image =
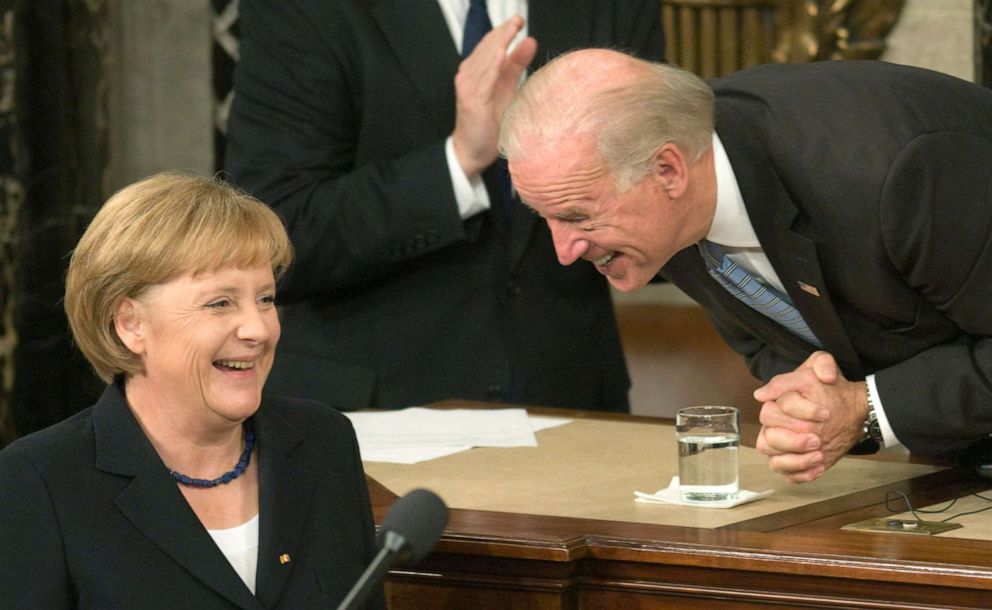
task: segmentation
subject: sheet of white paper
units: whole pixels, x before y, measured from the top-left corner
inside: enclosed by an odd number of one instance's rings
[[[378,447],[366,449],[360,445],[361,458],[363,461],[396,463],[401,464],[413,464],[450,455],[471,449],[467,446],[459,447],[406,447],[398,448]]]
[[[527,416],[524,409],[479,410],[466,409],[438,410],[416,407],[399,411],[367,413],[345,413],[353,422],[358,437],[362,459],[368,461],[412,464],[453,454],[469,449],[473,446],[537,446],[534,432],[566,424],[573,420],[544,416]],[[473,444],[454,444],[470,439]],[[525,414],[522,421],[519,413]],[[444,416],[454,414],[453,418]]]
[[[352,421],[361,446],[398,448],[411,447],[489,446],[495,447],[537,446],[536,440],[525,410],[521,408],[487,410],[465,409],[429,409],[418,406],[395,411],[345,413]]]
[[[560,426],[571,422],[571,419],[557,417],[529,415],[528,420],[534,432],[538,432],[544,430]]]

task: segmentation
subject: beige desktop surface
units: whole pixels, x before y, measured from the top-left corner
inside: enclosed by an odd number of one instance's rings
[[[479,448],[413,465],[365,462],[366,473],[399,496],[421,486],[437,492],[451,508],[471,509],[705,528],[715,528],[787,510],[933,472],[941,468],[927,465],[877,461],[846,457],[815,482],[796,485],[769,471],[766,458],[746,446],[740,449],[741,488],[756,491],[775,489],[771,497],[728,509],[720,509],[638,503],[634,501],[634,490],[652,493],[668,485],[672,476],[677,474],[677,449],[673,426],[649,423],[578,419],[562,426],[537,432],[538,447],[506,448]]]

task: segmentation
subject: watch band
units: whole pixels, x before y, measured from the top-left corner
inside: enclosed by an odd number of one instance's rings
[[[883,444],[883,440],[870,390],[866,381],[865,388],[868,410],[867,415],[862,427],[862,437],[855,445],[848,450],[848,454],[853,455],[865,455],[877,453]]]
[[[866,421],[863,424],[863,439],[869,438],[877,443],[881,446],[884,446],[884,440],[877,417],[874,402],[872,398],[871,392],[866,381],[865,389],[868,409]]]

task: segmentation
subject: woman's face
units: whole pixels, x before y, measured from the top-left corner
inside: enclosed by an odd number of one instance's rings
[[[272,366],[275,348],[280,336],[280,327],[275,306],[275,282],[271,268],[266,265],[248,269],[229,267],[196,275],[188,274],[150,288],[138,299],[125,302],[118,316],[118,333],[129,348],[142,357],[145,371],[131,380],[139,382],[142,399],[160,401],[160,406],[181,410],[187,416],[207,416],[207,423],[220,423],[221,419],[237,422],[253,414],[260,404],[261,392]]]

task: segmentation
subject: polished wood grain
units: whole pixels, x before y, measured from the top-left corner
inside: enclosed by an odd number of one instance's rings
[[[386,591],[393,610],[429,608],[461,609],[516,608],[532,609],[651,608],[828,608],[931,609],[992,607],[992,543],[904,534],[854,532],[839,529],[847,523],[888,514],[884,504],[885,491],[898,490],[907,494],[918,507],[990,487],[990,482],[962,469],[948,469],[915,479],[716,529],[702,529],[473,510],[452,510],[448,526],[434,551],[416,567],[390,572]],[[396,495],[373,480],[368,480],[376,521],[380,522]],[[655,419],[535,408],[539,412],[560,415],[659,422]]]

